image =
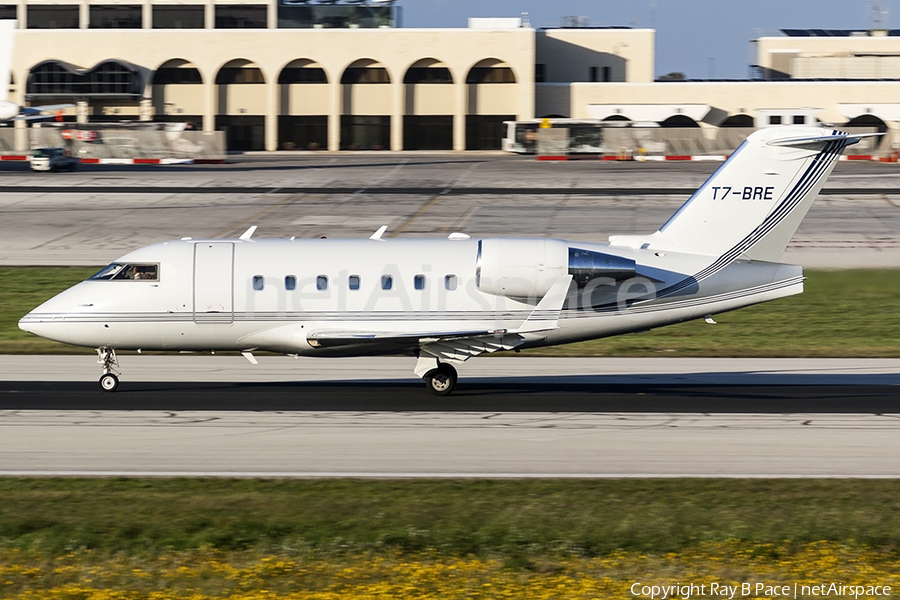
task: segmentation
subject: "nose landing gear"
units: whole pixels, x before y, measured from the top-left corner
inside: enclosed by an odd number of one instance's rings
[[[97,348],[98,358],[98,362],[101,366],[102,374],[99,380],[99,384],[104,391],[111,392],[115,391],[119,384],[118,373],[118,362],[114,349],[106,347]]]

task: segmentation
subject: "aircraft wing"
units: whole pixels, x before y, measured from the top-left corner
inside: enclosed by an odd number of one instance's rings
[[[307,341],[311,346],[319,348],[335,348],[365,345],[375,345],[383,347],[393,347],[398,351],[419,351],[447,361],[461,362],[480,354],[512,349],[522,344],[526,339],[523,334],[552,330],[558,328],[558,321],[561,309],[566,299],[572,276],[567,274],[560,277],[535,307],[527,319],[514,329],[507,328],[460,331],[379,332],[357,332],[342,330],[313,332],[307,336]]]
[[[524,343],[525,338],[517,333],[504,329],[492,330],[445,332],[422,332],[405,334],[393,333],[371,333],[340,331],[328,332],[317,332],[307,336],[307,342],[312,346],[318,348],[342,348],[367,345],[376,347],[380,350],[392,350],[398,352],[410,352],[417,351],[449,362],[461,362],[480,354],[512,349]]]
[[[448,341],[487,336],[502,335],[506,330],[453,331],[449,332],[414,332],[410,333],[390,332],[357,332],[340,330],[338,331],[322,331],[311,333],[307,338],[308,343],[313,347],[322,348],[330,348],[357,345],[373,344],[386,345],[395,345],[399,347],[417,347],[442,341]]]
[[[20,114],[10,120],[31,120],[45,118],[52,116],[44,113],[60,110],[74,106],[76,105],[70,103],[68,104],[46,105],[42,106],[24,107],[20,107]]]

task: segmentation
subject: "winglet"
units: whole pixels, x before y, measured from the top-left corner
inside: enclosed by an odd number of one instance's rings
[[[239,239],[244,240],[249,240],[255,232],[258,226],[254,225],[248,228],[239,238]]]
[[[378,230],[369,237],[370,240],[383,241],[382,236],[386,231],[388,227],[387,225],[382,225]]]
[[[517,329],[512,332],[516,334],[557,329],[560,312],[567,298],[569,289],[573,276],[569,274],[560,276],[538,303],[526,321]]]

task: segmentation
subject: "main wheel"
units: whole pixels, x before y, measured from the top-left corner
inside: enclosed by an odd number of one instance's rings
[[[119,385],[119,381],[116,375],[112,374],[104,374],[99,381],[101,387],[104,391],[111,392],[115,391]]]
[[[450,395],[455,387],[458,378],[456,369],[451,365],[444,363],[440,363],[437,368],[426,374],[424,378],[427,389],[434,394],[440,396]]]

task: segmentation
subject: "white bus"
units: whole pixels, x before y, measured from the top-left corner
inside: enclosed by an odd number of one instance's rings
[[[535,154],[537,149],[537,132],[543,121],[549,121],[551,128],[569,128],[569,154],[598,154],[603,152],[603,128],[611,125],[610,123],[595,119],[550,118],[551,119],[536,119],[520,121],[504,121],[505,133],[502,143],[502,150],[522,154]]]

